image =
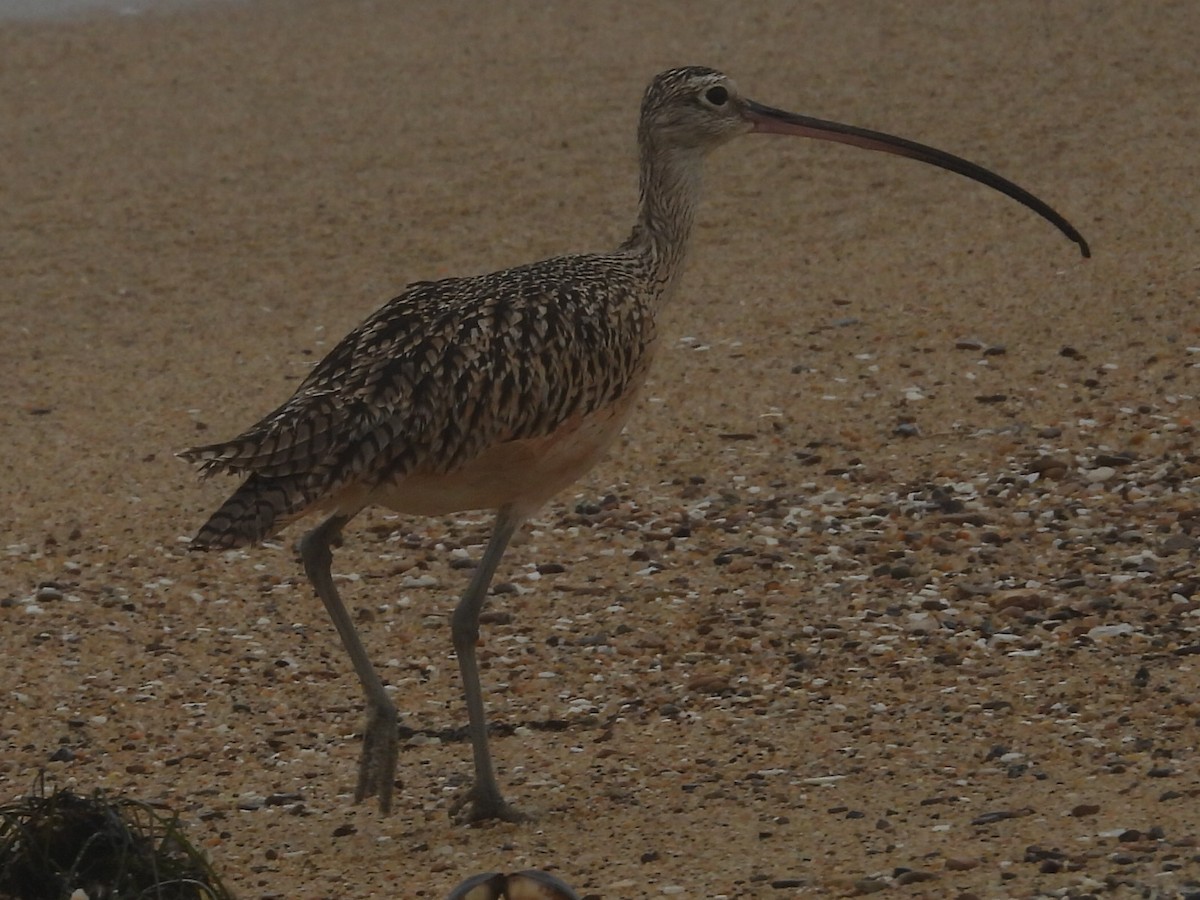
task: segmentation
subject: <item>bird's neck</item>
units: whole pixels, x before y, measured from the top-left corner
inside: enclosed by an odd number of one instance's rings
[[[640,200],[637,218],[632,231],[621,247],[621,251],[635,255],[645,266],[656,300],[663,303],[672,295],[682,272],[700,190],[700,151],[656,148],[642,140],[640,178]]]

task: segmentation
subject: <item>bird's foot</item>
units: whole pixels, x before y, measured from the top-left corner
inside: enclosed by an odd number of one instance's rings
[[[467,825],[494,819],[518,824],[531,821],[532,817],[518,810],[503,799],[497,788],[487,789],[476,783],[471,789],[460,797],[450,808],[450,818],[454,824]]]
[[[369,706],[360,759],[355,797],[357,803],[370,796],[377,796],[380,810],[385,816],[390,813],[398,759],[397,714],[395,708],[380,709]]]

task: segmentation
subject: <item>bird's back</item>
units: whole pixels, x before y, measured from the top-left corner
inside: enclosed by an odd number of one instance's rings
[[[615,254],[559,257],[486,275],[415,283],[353,330],[316,366],[289,400],[234,440],[186,450],[181,456],[201,464],[204,474],[227,472],[250,476],[242,487],[212,518],[195,540],[202,546],[237,546],[263,539],[286,522],[341,491],[387,484],[411,475],[450,474],[499,444],[550,435],[564,423],[614,404],[634,388],[645,372],[654,338],[652,283],[632,256]]]

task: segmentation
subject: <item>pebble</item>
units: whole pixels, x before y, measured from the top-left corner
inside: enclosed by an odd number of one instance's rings
[[[1160,546],[1161,552],[1165,555],[1186,552],[1192,552],[1200,548],[1200,540],[1184,534],[1173,534],[1163,540]]]
[[[890,884],[884,879],[868,877],[857,879],[852,886],[856,894],[863,895],[870,894],[887,890]]]
[[[1131,634],[1134,632],[1134,628],[1131,624],[1125,623],[1118,623],[1109,625],[1099,625],[1092,628],[1087,631],[1087,636],[1094,640]]]
[[[936,873],[922,870],[905,870],[897,874],[895,879],[897,884],[902,886],[936,880],[938,877]]]
[[[980,860],[976,858],[966,857],[947,857],[944,862],[945,868],[950,871],[967,871],[976,868],[980,865]]]
[[[1000,810],[984,813],[972,819],[970,824],[977,826],[992,824],[1008,819],[1022,817],[1032,814],[1033,809],[1026,807],[1016,810]]]
[[[704,693],[717,694],[730,690],[731,686],[728,677],[717,674],[696,673],[688,678],[687,685],[690,690]]]

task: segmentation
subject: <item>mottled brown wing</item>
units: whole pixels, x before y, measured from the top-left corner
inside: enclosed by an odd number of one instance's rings
[[[547,434],[573,414],[590,412],[625,393],[651,337],[652,319],[637,297],[636,277],[612,258],[564,257],[485,276],[415,283],[346,336],[312,371],[289,400],[234,440],[186,450],[180,456],[200,464],[205,475],[223,471],[253,476],[222,509],[231,522],[242,514],[247,533],[262,533],[340,487],[356,481],[375,483],[416,471],[449,472],[498,442]],[[217,513],[208,530],[210,544],[218,529]]]

